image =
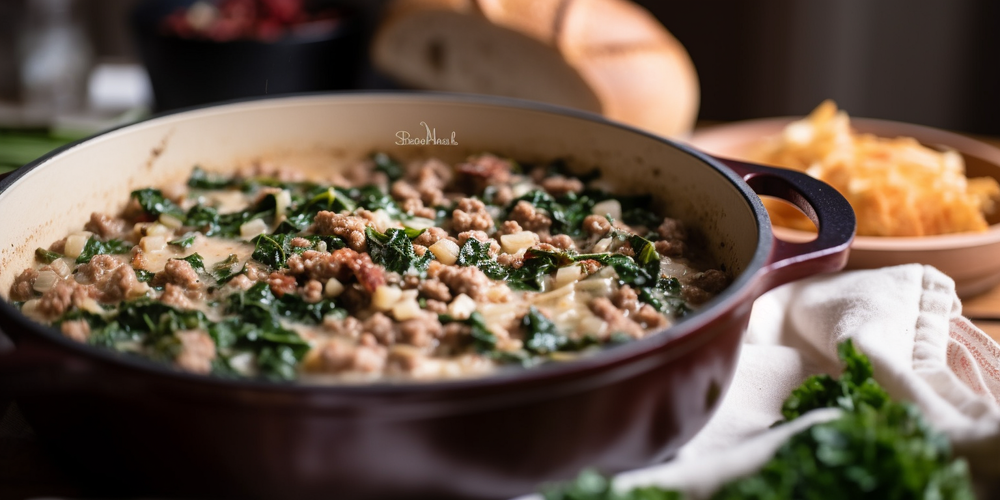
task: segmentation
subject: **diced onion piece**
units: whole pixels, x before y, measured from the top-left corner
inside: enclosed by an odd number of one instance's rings
[[[565,287],[538,294],[529,300],[533,303],[540,303],[558,300],[566,298],[571,298],[574,291],[574,287]]]
[[[610,238],[605,238],[600,240],[596,243],[592,249],[593,253],[604,253],[608,251],[613,240],[609,237]]]
[[[578,324],[578,332],[584,335],[591,335],[598,338],[601,338],[607,328],[607,323],[603,320],[595,315],[591,315],[581,319]]]
[[[328,248],[327,247],[327,243],[324,241],[317,241],[314,247],[315,251],[320,252],[327,252]]]
[[[606,216],[606,215],[616,220],[622,219],[622,210],[620,202],[614,199],[610,199],[598,203],[593,206],[592,211],[593,215]]]
[[[395,223],[386,211],[382,209],[378,209],[372,212],[373,216],[374,216],[372,222],[377,230],[380,232],[385,233],[388,228],[395,227]]]
[[[176,217],[162,212],[159,216],[158,220],[160,224],[172,230],[180,229],[183,225],[182,221]]]
[[[469,318],[476,309],[478,304],[472,298],[465,294],[458,294],[448,306],[448,313],[454,318],[462,320]]]
[[[38,319],[42,317],[38,309],[40,304],[40,299],[32,299],[27,301],[23,304],[21,308],[21,312],[27,316],[32,317],[30,318]]]
[[[527,194],[533,190],[533,185],[527,182],[521,182],[512,186],[512,195],[515,199],[523,196]]]
[[[147,236],[140,239],[139,246],[145,252],[153,252],[162,251],[166,246],[166,240],[164,236],[158,236]]]
[[[44,270],[39,272],[35,280],[33,286],[34,290],[40,293],[44,293],[52,288],[60,278],[56,272],[52,270]]]
[[[406,221],[404,225],[408,228],[419,230],[428,229],[436,226],[436,222],[431,219],[420,217],[412,217]]]
[[[507,337],[505,338],[498,338],[496,346],[498,350],[509,352],[513,352],[521,350],[523,347],[523,340]]]
[[[257,218],[245,223],[240,226],[240,235],[244,240],[248,240],[264,233],[268,230],[267,225],[263,219]]]
[[[72,269],[65,259],[60,258],[53,261],[50,265],[55,272],[60,276],[64,278],[69,276],[72,272]]]
[[[127,299],[133,299],[141,297],[146,296],[151,289],[148,283],[141,282],[137,284],[130,287],[127,292]]]
[[[398,321],[404,321],[415,318],[419,315],[421,310],[418,302],[414,299],[399,300],[392,308],[392,316]]]
[[[510,289],[505,285],[501,283],[496,283],[486,290],[486,300],[493,302],[502,302],[509,299],[511,295]]]
[[[275,194],[275,201],[276,205],[275,209],[275,213],[277,217],[281,217],[285,216],[288,208],[291,204],[292,201],[290,192],[287,190],[283,190]]]
[[[330,278],[326,283],[324,287],[324,294],[329,298],[334,298],[340,295],[345,290],[345,286],[341,282],[335,278]]]
[[[437,260],[443,264],[448,265],[454,264],[457,260],[460,249],[456,243],[447,239],[441,239],[433,244],[428,248],[434,255]]]
[[[402,294],[402,291],[398,287],[386,285],[379,285],[372,295],[371,302],[372,307],[381,311],[388,311],[398,302]]]
[[[82,301],[80,305],[80,309],[90,312],[97,315],[101,315],[105,313],[104,309],[100,305],[95,299],[91,298],[87,298]]]
[[[478,305],[477,309],[483,316],[487,324],[508,324],[519,316],[523,316],[527,312],[528,304],[524,302],[509,302],[505,303],[486,303]]]
[[[598,272],[592,275],[592,279],[605,278],[613,278],[617,280],[618,276],[617,272],[613,266],[606,266],[601,268]]]
[[[593,295],[596,297],[609,297],[613,292],[614,286],[611,278],[591,278],[577,282],[575,288],[579,291],[584,291]]]
[[[244,352],[229,358],[229,364],[234,370],[243,375],[252,375],[253,373],[254,360],[252,354],[248,352]]]
[[[87,242],[91,236],[91,233],[82,232],[73,234],[67,237],[64,249],[65,256],[75,259],[81,254]]]
[[[172,234],[172,229],[165,225],[160,223],[153,223],[145,227],[144,234],[148,236],[157,236],[157,235],[166,237]]]
[[[536,233],[529,231],[523,231],[519,232],[500,236],[501,249],[504,253],[515,254],[519,251],[530,248],[538,243],[539,239]]]
[[[574,264],[574,265],[564,267],[557,270],[554,284],[554,288],[560,288],[566,285],[580,280],[583,276],[583,269],[578,265]]]

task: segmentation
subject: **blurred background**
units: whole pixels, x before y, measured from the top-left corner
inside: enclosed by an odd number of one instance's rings
[[[828,97],[853,116],[892,119],[977,134],[1000,135],[1000,30],[995,29],[1000,17],[1000,3],[989,0],[716,0],[701,1],[639,0],[683,43],[694,62],[701,83],[700,121],[709,122],[806,113]],[[283,46],[265,28],[260,30],[249,55],[232,52],[213,55],[205,43],[165,48],[152,38],[162,31],[162,19],[183,2],[152,0],[4,0],[0,2],[0,169],[26,162],[57,144],[159,111],[195,103],[184,91],[198,88],[212,100],[304,90],[352,88],[393,88],[393,83],[377,74],[367,61],[367,42],[386,2],[382,0],[304,1],[327,10],[304,29],[295,26],[297,37],[313,45],[329,44],[313,53]],[[235,69],[246,58],[284,67],[262,82]],[[177,80],[171,65],[185,62],[199,65],[195,81]],[[169,86],[175,95],[155,99],[149,73],[161,87]],[[298,3],[273,0],[274,5]]]

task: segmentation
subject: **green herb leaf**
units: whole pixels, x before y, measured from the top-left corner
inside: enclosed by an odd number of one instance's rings
[[[611,481],[593,469],[585,469],[575,480],[563,485],[549,485],[543,488],[543,495],[546,500],[680,500],[684,498],[679,492],[666,490],[658,487],[639,487],[626,492],[617,492],[613,490]]]
[[[507,279],[509,274],[507,269],[490,256],[489,252],[490,244],[487,242],[482,242],[475,238],[469,238],[461,247],[457,259],[456,264],[460,266],[472,266],[477,267],[491,279],[503,281]]]
[[[77,264],[88,263],[96,255],[129,254],[134,245],[115,239],[103,242],[95,237],[90,237],[86,243],[81,253],[76,260]]]
[[[262,234],[255,237],[251,242],[255,244],[255,248],[252,254],[252,258],[275,269],[279,269],[285,266],[287,259],[287,254],[284,249],[282,244],[276,241],[272,236]]]
[[[572,261],[566,254],[532,249],[528,249],[525,254],[521,267],[508,270],[509,276],[507,283],[509,287],[515,290],[541,291],[545,278],[567,263]]]
[[[882,389],[873,381],[871,363],[849,341],[838,345],[838,352],[846,366],[842,377],[814,377],[798,388],[786,402],[783,411],[787,418],[795,418],[805,411],[822,407],[838,407],[845,411],[839,419],[813,426],[791,437],[758,473],[729,482],[713,495],[712,500],[840,499],[844,498],[973,500],[974,496],[967,467],[962,459],[952,459],[947,437],[930,428],[913,405],[891,401]],[[617,493],[606,478],[593,471],[584,471],[574,482],[548,487],[544,492],[546,500],[597,500],[678,499],[679,493],[655,487],[640,488]]]
[[[681,317],[691,312],[685,301],[681,295],[681,287],[680,283],[676,278],[660,276],[657,280],[655,286],[637,287],[638,294],[641,301],[651,305],[655,309],[660,312],[671,317]]]
[[[370,226],[366,226],[365,231],[369,252],[373,262],[384,267],[388,270],[402,274],[409,273],[421,274],[425,272],[429,263],[433,258],[432,252],[427,252],[421,257],[415,254],[412,242],[405,229],[391,228],[387,229],[385,234],[381,233]]]
[[[219,190],[238,186],[239,182],[231,178],[217,174],[207,172],[197,166],[195,166],[188,180],[187,184],[190,188],[209,190]]]
[[[524,343],[526,350],[536,354],[547,354],[562,350],[569,342],[568,338],[563,333],[559,332],[555,324],[532,306],[522,320],[522,325],[526,333]]]
[[[474,311],[467,319],[459,320],[449,315],[445,314],[439,315],[439,320],[442,324],[446,324],[456,322],[465,324],[470,326],[470,334],[473,346],[477,353],[489,355],[495,353],[497,338],[488,328],[482,315],[478,311]]]
[[[868,358],[858,351],[850,340],[838,345],[838,354],[846,366],[842,375],[837,379],[824,374],[811,376],[799,387],[794,390],[782,407],[782,414],[788,421],[814,409],[826,407],[838,407],[848,411],[852,411],[862,406],[869,406],[877,410],[890,402],[889,396],[872,378],[873,370]]]
[[[35,252],[35,256],[38,261],[46,264],[50,264],[60,258],[64,256],[59,253],[50,251],[43,248],[37,248]]]
[[[347,246],[340,237],[332,236],[321,236],[313,235],[299,236],[291,234],[276,234],[272,235],[260,235],[251,240],[255,247],[252,258],[275,269],[285,268],[287,264],[287,258],[293,254],[301,254],[308,250],[313,250],[319,248],[321,242],[326,251],[343,248]],[[310,245],[304,247],[294,246],[290,243],[297,238],[308,241]]]
[[[526,201],[537,209],[541,209],[549,215],[553,222],[551,229],[551,234],[566,234],[575,237],[583,235],[582,223],[585,217],[591,214],[593,207],[598,201],[586,195],[578,195],[572,192],[557,200],[543,190],[534,190],[512,201],[508,207],[508,211],[520,201]]]
[[[131,192],[131,197],[136,199],[141,208],[148,214],[155,217],[161,214],[166,214],[177,218],[183,220],[185,216],[185,212],[178,206],[164,196],[160,190],[152,189],[142,189]]]
[[[396,202],[391,196],[383,192],[378,186],[370,185],[357,189],[351,190],[352,197],[356,202],[358,207],[373,211],[380,209],[384,210],[391,218],[398,220],[402,217],[403,213]]]
[[[225,284],[233,278],[243,272],[243,268],[236,270],[235,268],[239,261],[237,254],[230,254],[226,259],[215,264],[212,269],[211,276],[216,280],[219,285]]]
[[[213,207],[201,205],[196,205],[191,208],[186,215],[186,225],[193,228],[207,236],[217,236],[231,238],[236,238],[240,236],[240,227],[255,218],[266,218],[273,217],[275,206],[274,195],[265,196],[261,202],[243,211],[221,214]]]
[[[404,170],[402,165],[384,152],[377,152],[372,155],[372,159],[375,164],[375,169],[376,171],[385,173],[391,182],[399,179],[404,176]]]
[[[182,248],[190,248],[194,243],[196,239],[198,232],[189,232],[179,238],[169,242],[168,244],[181,247]]]
[[[324,299],[315,303],[311,303],[305,302],[303,298],[297,295],[291,294],[285,294],[275,302],[275,311],[279,316],[291,319],[299,322],[311,324],[321,324],[325,318],[329,316],[339,319],[345,318],[347,314],[345,310],[337,307],[334,301]]]
[[[202,275],[207,274],[207,273],[202,257],[198,253],[194,253],[190,255],[183,258],[171,260],[181,260],[186,262],[190,264],[193,270]]]

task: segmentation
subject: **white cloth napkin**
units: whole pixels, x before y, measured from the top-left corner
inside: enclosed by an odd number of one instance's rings
[[[807,376],[818,373],[839,374],[840,368],[835,346],[849,337],[871,359],[876,379],[894,399],[914,402],[935,427],[949,436],[957,453],[966,457],[982,489],[991,490],[1000,475],[1000,346],[961,315],[961,306],[950,278],[931,267],[914,264],[874,270],[843,272],[795,282],[769,292],[756,301],[732,386],[710,423],[668,463],[619,475],[614,482],[617,489],[654,484],[686,492],[689,498],[706,498],[723,482],[757,471],[790,436],[813,424],[836,418],[840,410],[818,410],[778,428],[768,428],[779,419],[782,402]]]

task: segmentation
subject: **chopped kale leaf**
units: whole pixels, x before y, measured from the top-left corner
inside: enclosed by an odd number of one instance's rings
[[[494,352],[496,346],[497,340],[496,336],[489,330],[482,315],[478,312],[473,312],[469,317],[463,320],[457,319],[447,314],[442,314],[438,315],[440,323],[445,324],[456,322],[470,326],[470,334],[475,351],[481,354],[490,354]]]
[[[168,244],[178,246],[182,248],[189,248],[193,245],[195,241],[197,236],[197,232],[189,232],[178,238],[174,240],[169,242]]]
[[[370,255],[373,262],[384,267],[388,270],[402,274],[411,273],[421,274],[425,272],[429,263],[433,258],[432,252],[427,252],[422,256],[417,256],[413,248],[412,240],[407,230],[396,228],[388,228],[384,234],[372,228],[371,226],[366,226],[365,231]],[[423,231],[409,232],[415,239]]]
[[[185,212],[172,201],[164,196],[160,190],[152,189],[142,189],[131,192],[131,195],[145,212],[151,216],[155,217],[162,214],[166,214],[177,218],[183,220],[185,216]]]
[[[658,311],[666,315],[674,317],[681,317],[691,312],[685,301],[681,295],[681,286],[679,282],[676,278],[660,276],[657,280],[655,286],[649,286],[637,287],[638,294],[640,300],[650,305]]]
[[[525,254],[521,268],[509,268],[509,277],[507,281],[508,286],[514,290],[522,290],[539,291],[543,289],[545,278],[567,263],[565,254],[534,249],[529,249]]]
[[[171,260],[181,260],[186,262],[191,265],[192,269],[196,271],[199,275],[207,274],[203,259],[198,253],[194,253],[190,255],[183,258]]]
[[[207,236],[215,236],[231,238],[236,238],[240,236],[240,227],[255,218],[264,218],[273,214],[273,196],[268,196],[272,201],[272,207],[264,208],[266,204],[258,206],[239,212],[220,214],[216,208],[202,205],[195,205],[188,212],[186,218],[186,225],[193,228]]]
[[[114,239],[103,242],[95,237],[90,237],[86,243],[81,253],[76,260],[77,264],[88,263],[95,255],[110,255],[114,254],[121,255],[130,253],[133,245],[129,243]]]
[[[46,264],[50,264],[60,258],[64,256],[59,253],[50,251],[43,248],[37,248],[35,252],[35,256],[38,261]]]
[[[461,246],[456,263],[460,266],[474,266],[479,268],[487,276],[494,280],[506,280],[508,277],[508,270],[489,255],[490,243],[480,241],[475,238],[470,238]]]
[[[252,258],[259,262],[269,266],[275,269],[279,269],[285,266],[287,259],[287,253],[284,245],[275,239],[281,236],[289,236],[287,235],[270,235],[260,234],[250,241],[255,244],[255,248],[252,254]]]
[[[522,320],[522,325],[525,331],[525,337],[524,344],[527,351],[537,354],[547,354],[562,350],[569,342],[568,338],[562,333],[558,329],[552,321],[543,315],[533,306],[532,306]]]
[[[216,280],[219,285],[225,284],[233,278],[243,272],[243,268],[236,270],[235,268],[239,261],[237,254],[230,254],[227,258],[219,262],[214,265],[210,274]]]
[[[402,165],[384,152],[377,152],[372,155],[372,160],[375,165],[375,170],[386,174],[390,181],[390,182],[395,181],[403,177],[405,172]]]
[[[147,283],[151,281],[155,277],[155,273],[147,270],[141,269],[135,269],[136,276],[139,282]]]
[[[234,179],[217,174],[206,172],[201,167],[195,166],[188,180],[187,184],[190,188],[209,190],[220,190],[239,186],[239,182]]]

